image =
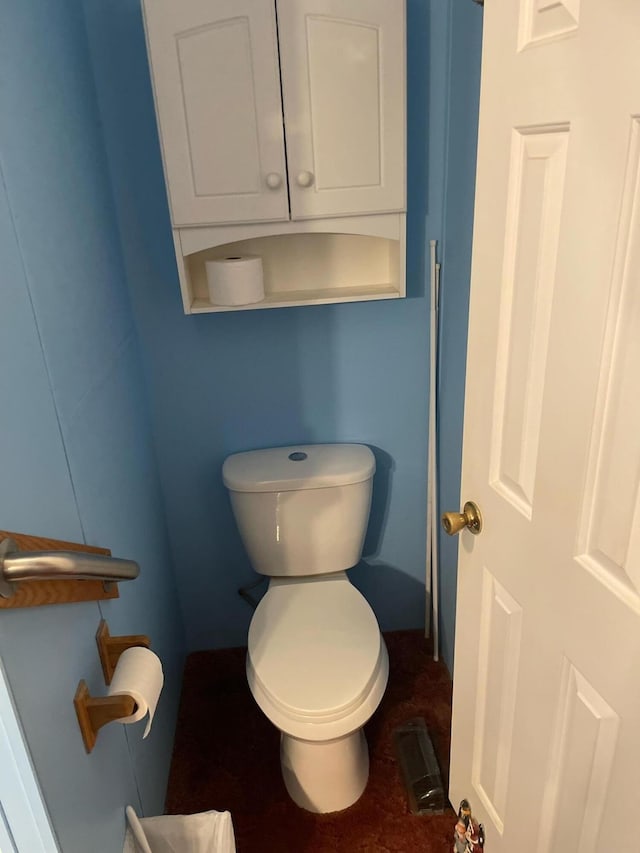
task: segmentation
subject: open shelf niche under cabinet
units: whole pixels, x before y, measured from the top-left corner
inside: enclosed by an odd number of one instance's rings
[[[405,295],[405,215],[387,215],[293,222],[278,222],[246,225],[185,228],[174,231],[184,309],[188,314],[400,298]],[[209,300],[205,262],[213,259],[257,254],[262,258],[265,290],[265,298],[261,302],[237,306],[214,305]]]

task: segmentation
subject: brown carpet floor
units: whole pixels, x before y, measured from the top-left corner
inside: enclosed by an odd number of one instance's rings
[[[391,853],[451,853],[455,816],[452,810],[441,816],[411,816],[393,750],[392,729],[413,717],[424,716],[445,777],[448,771],[449,739],[451,716],[451,682],[445,667],[432,661],[429,647],[419,631],[385,633],[390,659],[390,682],[379,709],[366,727],[371,763],[369,783],[362,798],[349,809],[328,815],[313,815],[295,806],[287,796],[279,770],[279,734],[255,704],[247,686],[245,671],[245,648],[193,653],[187,661],[166,805],[166,813],[191,813],[214,809],[232,811],[238,853]]]

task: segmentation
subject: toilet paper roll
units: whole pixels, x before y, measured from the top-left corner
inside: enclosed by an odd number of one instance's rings
[[[144,733],[143,738],[148,736],[164,680],[161,661],[155,653],[145,647],[132,647],[124,651],[119,658],[108,692],[109,696],[128,694],[133,697],[138,707],[132,715],[120,719],[119,722],[126,724],[137,722],[148,713],[149,717]]]
[[[244,256],[232,256],[205,262],[210,301],[214,304],[230,306],[249,304],[264,300],[264,290],[262,258],[256,255],[246,255]]]

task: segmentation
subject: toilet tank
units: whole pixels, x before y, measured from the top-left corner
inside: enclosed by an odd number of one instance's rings
[[[330,445],[309,445],[259,450],[235,454],[227,458],[223,466],[223,481],[229,491],[234,515],[243,541],[255,571],[268,576],[308,576],[342,571],[355,565],[360,559],[369,516],[375,461],[372,451],[367,446],[356,444],[334,444]]]

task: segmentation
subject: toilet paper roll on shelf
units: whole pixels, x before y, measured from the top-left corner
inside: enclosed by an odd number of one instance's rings
[[[164,681],[161,661],[155,653],[149,649],[142,647],[133,647],[126,650],[120,655],[107,695],[112,697],[123,695],[131,696],[135,700],[136,708],[131,715],[121,718],[117,721],[128,725],[137,722],[148,714],[148,719],[143,738],[148,736]]]
[[[228,306],[237,306],[255,303],[263,300],[265,295],[264,288],[262,258],[256,255],[226,257],[205,262],[208,288],[210,301],[215,305]]]

